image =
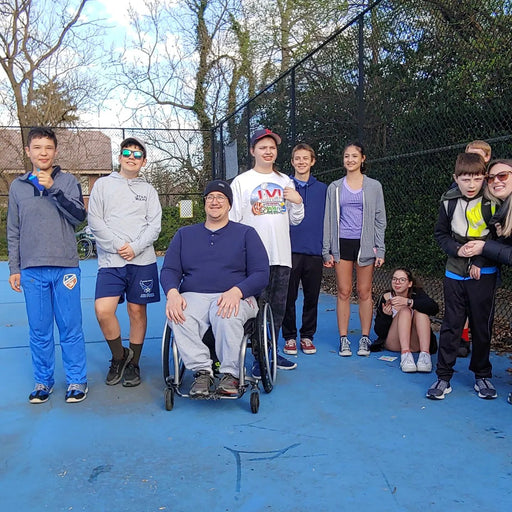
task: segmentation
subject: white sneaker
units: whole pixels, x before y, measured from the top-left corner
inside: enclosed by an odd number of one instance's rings
[[[417,371],[417,368],[413,358],[413,356],[411,352],[406,352],[401,354],[401,361],[400,366],[403,372],[408,373],[413,373]]]
[[[424,352],[420,352],[417,362],[417,370],[418,372],[429,373],[432,371],[432,366],[431,357],[429,353]]]
[[[362,336],[359,341],[359,348],[357,354],[359,356],[369,356],[370,354],[370,350],[371,340],[366,336]]]
[[[350,343],[347,337],[346,336],[342,336],[341,338],[340,336],[340,342],[339,355],[343,357],[345,357],[352,356],[352,352],[350,348]]]

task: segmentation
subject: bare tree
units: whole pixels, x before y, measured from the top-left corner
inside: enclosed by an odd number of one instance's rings
[[[238,0],[185,0],[175,3],[169,3],[162,0],[145,0],[145,15],[131,10],[132,23],[136,36],[132,41],[125,44],[125,49],[119,60],[119,67],[115,70],[118,80],[126,92],[127,98],[126,105],[132,105],[134,118],[141,122],[150,120],[151,124],[169,128],[198,128],[202,134],[201,152],[203,156],[202,180],[195,181],[196,186],[208,178],[210,166],[209,154],[211,146],[210,131],[220,117],[226,113],[233,80],[238,80],[239,74],[233,72],[238,66],[236,37],[231,30],[233,22],[233,13],[238,9]],[[190,147],[191,151],[199,152],[197,147]],[[187,161],[183,154],[177,159]],[[232,104],[236,102],[231,96]]]
[[[22,128],[43,120],[48,125],[59,125],[69,122],[74,118],[68,115],[69,109],[85,107],[95,91],[95,79],[88,72],[88,68],[97,61],[99,45],[95,45],[95,38],[100,34],[100,20],[89,20],[84,15],[84,8],[89,0],[0,0],[0,65],[5,78],[0,84],[5,108],[10,112],[12,119],[16,118]],[[46,95],[59,100],[61,109],[45,105],[41,100]],[[46,109],[39,118],[35,114],[35,109]]]

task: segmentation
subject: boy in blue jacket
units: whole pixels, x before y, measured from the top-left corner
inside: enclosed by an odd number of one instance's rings
[[[290,233],[292,253],[292,266],[289,283],[286,308],[282,329],[285,342],[284,353],[296,356],[297,351],[296,303],[300,281],[302,283],[304,299],[302,317],[302,325],[300,329],[300,347],[304,354],[315,354],[316,350],[313,340],[317,325],[317,313],[323,266],[322,249],[323,225],[326,199],[327,185],[319,181],[311,175],[311,169],[316,161],[315,153],[312,147],[304,143],[300,143],[293,148],[291,162],[296,174],[292,177],[296,189],[302,197],[305,210],[304,218],[300,224],[290,227]]]

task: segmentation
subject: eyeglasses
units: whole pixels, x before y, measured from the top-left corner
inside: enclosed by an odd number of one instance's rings
[[[222,195],[207,195],[205,199],[205,201],[210,203],[214,201],[215,200],[219,203],[224,203],[227,199],[228,198]]]
[[[403,284],[407,282],[408,280],[407,278],[403,277],[392,277],[392,282],[397,282]]]
[[[496,179],[501,182],[504,182],[508,180],[510,174],[512,174],[512,171],[503,171],[493,175],[487,175],[485,178],[488,184],[492,183]]]
[[[121,154],[124,157],[130,157],[133,153],[133,157],[136,159],[140,159],[143,158],[143,152],[138,150],[122,149]]]

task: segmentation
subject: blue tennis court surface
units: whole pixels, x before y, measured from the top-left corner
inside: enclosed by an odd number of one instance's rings
[[[453,392],[442,402],[426,400],[425,391],[435,379],[435,374],[403,374],[399,369],[399,358],[391,362],[378,359],[387,352],[361,357],[340,358],[338,354],[334,296],[322,294],[319,309],[319,327],[315,340],[317,355],[297,355],[298,369],[280,372],[273,393],[261,393],[259,414],[251,414],[248,393],[239,400],[193,401],[176,397],[173,411],[165,411],[160,353],[164,316],[164,302],[148,306],[149,326],[141,363],[143,383],[137,388],[104,385],[110,355],[95,318],[93,302],[96,260],[82,262],[83,323],[87,342],[89,393],[86,401],[73,405],[64,403],[65,388],[59,347],[57,353],[56,387],[48,403],[29,405],[27,398],[33,386],[23,296],[9,290],[7,263],[0,263],[0,356],[2,388],[0,411],[1,467],[1,509],[6,512],[73,511],[174,512],[301,511],[510,511],[512,507],[512,408],[505,399],[512,386],[509,357],[493,355],[494,382],[500,397],[488,402],[477,398],[466,358],[458,361],[452,382]],[[357,308],[352,309],[353,343],[359,339]],[[124,338],[128,336],[125,306],[120,307]]]

